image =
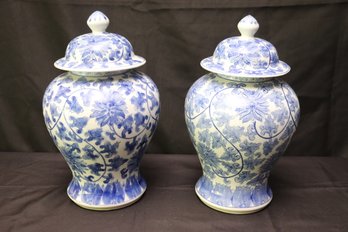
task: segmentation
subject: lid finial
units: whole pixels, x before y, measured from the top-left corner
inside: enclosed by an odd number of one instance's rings
[[[93,34],[97,34],[100,33],[105,32],[105,31],[109,24],[109,20],[106,15],[99,11],[96,11],[90,15],[87,21],[87,24],[92,31]]]
[[[253,16],[249,15],[248,15],[243,18],[243,20],[242,18],[238,24],[238,28],[240,32],[242,37],[254,37],[254,35],[257,31],[259,29],[259,25],[257,21]]]

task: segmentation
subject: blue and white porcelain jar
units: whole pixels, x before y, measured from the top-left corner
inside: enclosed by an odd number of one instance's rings
[[[155,131],[159,117],[160,106],[158,89],[150,77],[133,69],[144,64],[146,60],[141,57],[134,55],[132,46],[127,39],[117,34],[104,32],[110,22],[102,12],[95,11],[89,18],[87,22],[93,33],[81,35],[71,41],[68,46],[64,57],[55,62],[55,68],[68,71],[55,78],[46,89],[43,100],[43,113],[47,128],[57,147],[67,162],[73,174],[73,178],[67,189],[68,196],[77,204],[84,208],[96,210],[109,210],[124,207],[133,203],[141,197],[146,189],[146,183],[139,173],[139,163]]]
[[[222,212],[237,214],[245,214],[259,211],[271,202],[272,192],[268,184],[268,178],[272,167],[285,150],[295,130],[299,120],[299,102],[294,92],[288,84],[277,77],[286,74],[291,68],[279,59],[276,50],[272,44],[262,39],[254,37],[259,26],[256,20],[251,16],[246,16],[237,24],[242,36],[228,38],[219,43],[212,57],[202,60],[201,66],[211,72],[198,79],[190,89],[187,95],[185,105],[185,117],[191,139],[198,154],[203,170],[203,175],[196,184],[195,190],[199,198],[208,206]]]

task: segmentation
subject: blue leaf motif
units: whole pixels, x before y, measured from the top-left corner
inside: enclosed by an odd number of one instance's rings
[[[284,109],[280,109],[276,110],[275,109],[272,113],[271,111],[272,116],[276,121],[277,122],[282,123],[280,124],[284,124],[288,118],[289,116],[289,112],[287,111],[282,110]]]
[[[127,167],[130,174],[137,170],[138,170],[140,163],[141,160],[144,154],[143,152],[139,152],[133,156],[128,163],[128,166]]]
[[[146,100],[147,101],[145,93],[137,92],[137,96],[133,96],[131,99],[131,103],[136,106],[138,110],[144,111],[145,109],[146,108],[142,105],[146,104]]]
[[[135,123],[135,128],[138,133],[140,130],[140,126],[143,126],[148,118],[148,116],[146,115],[141,114],[143,113],[136,113],[134,117]]]
[[[90,105],[92,92],[90,89],[89,91],[83,92],[80,93],[81,98],[84,106],[87,107],[91,106]]]
[[[244,160],[244,167],[245,169],[254,170],[256,166],[257,166],[264,160],[256,157],[250,157]],[[259,156],[261,155],[260,153]]]
[[[51,90],[50,85],[46,90],[45,94],[43,98],[43,106],[48,107],[51,102],[51,100],[53,96],[53,93],[54,95],[52,88]]]
[[[109,139],[112,140],[116,140],[115,134],[116,135],[114,132],[110,132],[106,131],[105,133],[107,137],[108,136]]]
[[[109,159],[109,162],[108,167],[111,167],[107,170],[109,171],[113,171],[112,170],[118,171],[121,166],[125,163],[126,163],[128,159],[126,159],[119,157],[115,157],[117,158]]]
[[[203,95],[197,93],[197,95],[193,103],[193,110],[194,108],[196,112],[194,113],[198,113],[200,112],[206,108],[208,107],[209,103],[210,102],[208,98],[207,98]]]
[[[284,100],[285,100],[283,95],[281,94],[283,93],[276,91],[278,92],[274,92],[267,97],[269,97],[269,101],[273,103],[277,106],[280,107],[284,104]]]
[[[85,147],[84,146],[83,150],[85,153],[86,154],[82,157],[85,159],[90,160],[96,160],[94,159],[99,158],[97,157],[99,156],[94,154],[95,150],[91,147],[93,146],[89,146],[89,145]]]
[[[125,145],[125,152],[126,150],[128,154],[129,154],[134,151],[135,147],[137,146],[137,142],[139,142],[135,139],[137,138],[133,138],[132,142],[127,141]]]
[[[121,131],[122,137],[126,137],[126,133],[130,134],[132,133],[133,123],[133,118],[131,115],[127,117],[123,122],[118,124],[118,128],[123,128],[122,133]]]
[[[255,140],[255,135],[256,137],[257,133],[253,124],[250,124],[248,127],[246,132],[248,137],[251,141]]]
[[[108,154],[104,157],[109,157],[117,153],[118,143],[113,143],[115,144],[106,143],[108,144],[102,145],[99,147],[103,150],[100,151],[101,153],[105,153]]]
[[[212,142],[211,144],[212,148],[216,149],[217,148],[226,147],[226,140],[217,132],[212,132],[214,133],[210,133]]]
[[[275,148],[278,144],[279,143],[278,139],[272,139],[274,140],[270,140],[263,143],[263,152],[265,156],[267,156],[272,152],[273,148]]]
[[[90,164],[89,163],[88,168],[91,170],[92,174],[99,176],[100,174],[101,171],[102,173],[105,169],[104,170],[104,165],[99,163],[92,163],[94,164]]]
[[[122,53],[118,50],[112,50],[109,55],[108,59],[112,61],[117,61],[121,59],[122,55]]]
[[[76,178],[80,180],[82,175],[86,172],[86,169],[87,167],[79,153],[81,152],[77,143],[75,143],[61,149],[61,152],[69,166],[74,173]]]
[[[148,94],[148,99],[151,103],[150,108],[151,111],[155,109],[157,107],[156,115],[157,114],[159,114],[159,110],[160,110],[159,106],[159,102],[157,98],[152,94],[150,94],[149,96]]]
[[[210,141],[212,137],[211,136],[209,133],[209,130],[205,129],[206,130],[199,131],[198,134],[198,138],[200,142],[206,144],[210,144]]]
[[[122,178],[125,179],[128,175],[128,169],[127,168],[123,168],[120,172]]]
[[[243,183],[250,180],[256,176],[258,174],[248,171],[242,171],[235,179],[235,181],[239,183]]]
[[[133,82],[131,82],[126,79],[120,79],[118,83],[119,83],[120,87],[119,90],[120,90],[124,91],[126,95],[129,95],[135,90],[133,86]]]
[[[86,87],[90,86],[91,82],[87,80],[87,78],[83,76],[80,77],[74,81],[73,86],[73,87],[77,87],[81,86]]]
[[[71,141],[72,140],[67,131],[67,129],[64,125],[63,123],[59,122],[57,126],[58,130],[57,136],[62,139],[69,141]]]
[[[114,178],[112,174],[111,173],[107,173],[109,174],[103,176],[104,180],[103,183],[106,184],[108,183]]]
[[[92,68],[94,62],[102,62],[103,60],[103,55],[100,51],[92,50],[86,50],[84,51],[83,51],[81,60],[82,60],[85,65],[90,68]]]
[[[96,129],[88,130],[85,134],[85,136],[87,136],[86,140],[89,142],[94,141],[96,141],[96,145],[100,145],[102,140],[105,139],[102,136],[102,132],[104,131],[100,128],[98,128]]]
[[[223,135],[230,141],[228,142],[234,143],[239,142],[241,137],[242,136],[244,132],[244,128],[240,126],[226,126],[223,131]]]
[[[264,122],[260,127],[261,131],[261,135],[269,135],[267,136],[272,137],[272,135],[276,134],[277,132],[277,123],[276,125],[274,121],[271,117],[267,117],[264,121]]]
[[[236,149],[230,146],[231,147],[224,147],[225,153],[225,155],[221,156],[225,159],[229,160],[233,162],[235,162],[241,159],[241,155],[236,151]]]
[[[62,86],[59,86],[58,90],[54,98],[54,101],[58,103],[62,102],[61,101],[61,98],[67,99],[68,97],[68,93],[72,92],[71,91],[69,87],[67,87],[60,85]]]
[[[50,109],[50,113],[52,118],[52,121],[55,122],[57,121],[60,115],[60,113],[59,113],[56,105],[55,104],[51,104],[50,108],[48,109]]]
[[[52,121],[51,120],[50,118],[46,113],[45,111],[44,116],[44,120],[46,125],[50,125]]]
[[[216,155],[212,149],[207,146],[203,143],[199,142],[197,145],[197,149],[200,155],[201,153],[202,157],[205,157],[202,160],[204,166],[207,166],[204,169],[206,175],[212,178],[214,175],[213,168],[218,164],[218,160]]]
[[[243,151],[246,156],[249,156],[254,155],[255,152],[259,149],[260,145],[261,144],[257,143],[250,142],[246,140],[241,143],[240,142],[241,151]]]
[[[102,90],[104,88],[110,89],[114,84],[113,80],[115,80],[111,77],[108,77],[103,79],[99,79],[95,81],[94,80],[93,86],[100,87],[98,88]]]
[[[77,100],[76,96],[72,96],[71,100],[68,100],[67,103],[72,111],[76,113],[80,113],[83,112],[83,109]]]
[[[70,120],[72,120],[72,123],[69,125],[73,128],[77,128],[77,133],[80,134],[85,126],[87,125],[88,119],[87,117],[76,118],[72,116],[71,115]]]

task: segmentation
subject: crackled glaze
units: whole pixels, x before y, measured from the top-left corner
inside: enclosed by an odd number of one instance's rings
[[[95,72],[95,64],[99,65],[99,59],[85,61],[76,59],[87,65],[91,64],[87,72],[76,72],[75,67],[55,78],[46,89],[43,100],[43,114],[48,131],[57,147],[70,167],[73,177],[67,189],[68,196],[76,203],[82,207],[95,210],[107,210],[120,208],[133,203],[141,197],[146,188],[146,183],[139,173],[139,164],[156,128],[160,112],[159,93],[155,84],[147,75],[132,69],[121,72],[108,72],[106,68],[103,72]],[[102,32],[106,18],[98,12],[89,17],[98,27],[92,26],[93,33],[99,37],[94,43],[102,43],[102,45],[109,46],[109,40],[118,41],[119,37],[115,34],[106,34]],[[67,55],[64,59],[68,61],[71,54],[76,54],[83,50],[92,49],[90,53],[105,52],[105,50],[96,50],[96,46],[87,39],[82,42],[78,40],[69,44]],[[120,50],[125,51],[131,46],[124,39],[126,45]],[[112,66],[119,68],[117,58]],[[110,54],[101,54],[110,58]],[[103,21],[98,23],[98,19]]]
[[[254,41],[245,47],[243,36],[225,40],[223,46],[228,47],[235,57],[241,58],[237,63],[235,59],[222,58],[230,70],[237,70],[247,76],[224,75],[220,73],[210,73],[203,76],[194,83],[188,92],[185,103],[185,119],[194,146],[199,156],[203,171],[203,175],[198,181],[195,188],[198,196],[207,205],[217,210],[228,213],[252,213],[265,207],[272,200],[272,192],[268,185],[268,178],[273,164],[277,161],[288,145],[292,136],[296,129],[299,119],[299,103],[296,95],[289,85],[279,78],[273,78],[268,72],[268,64],[263,62],[265,49],[259,49],[259,40],[250,38],[258,27],[252,19],[246,38]],[[239,56],[240,48],[235,44],[242,44],[245,50],[256,46],[258,55],[253,57],[260,60],[253,63],[239,64],[246,61],[242,57],[246,54],[252,54],[254,50],[243,51],[243,55]],[[245,74],[246,65],[255,65],[251,69],[259,69],[260,74],[255,73],[251,76]],[[276,58],[268,60],[277,66],[279,62],[276,50],[272,51]],[[215,50],[214,57],[218,56]],[[284,71],[277,74],[284,74]],[[266,43],[262,42],[262,46]]]

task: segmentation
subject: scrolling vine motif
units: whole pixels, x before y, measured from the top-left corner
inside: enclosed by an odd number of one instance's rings
[[[207,75],[193,85],[188,94],[186,101],[185,116],[193,142],[199,154],[202,165],[208,167],[203,169],[206,175],[211,177],[215,175],[225,179],[234,178],[234,181],[241,183],[253,181],[257,177],[255,173],[256,168],[262,166],[266,161],[267,156],[277,153],[282,153],[285,148],[282,144],[289,140],[297,125],[299,114],[299,106],[294,94],[285,82],[277,79],[260,82],[237,82],[225,80],[212,73]]]
[[[137,168],[142,155],[155,130],[159,115],[159,102],[157,89],[152,81],[144,75],[134,70],[121,75],[102,78],[76,76],[72,74],[64,74],[56,79],[47,89],[43,103],[45,121],[48,129],[58,147],[74,173],[74,177],[78,179],[85,179],[93,182],[97,182],[103,179],[104,184],[115,178],[115,170],[123,179],[131,175]],[[92,159],[97,162],[85,162]]]

